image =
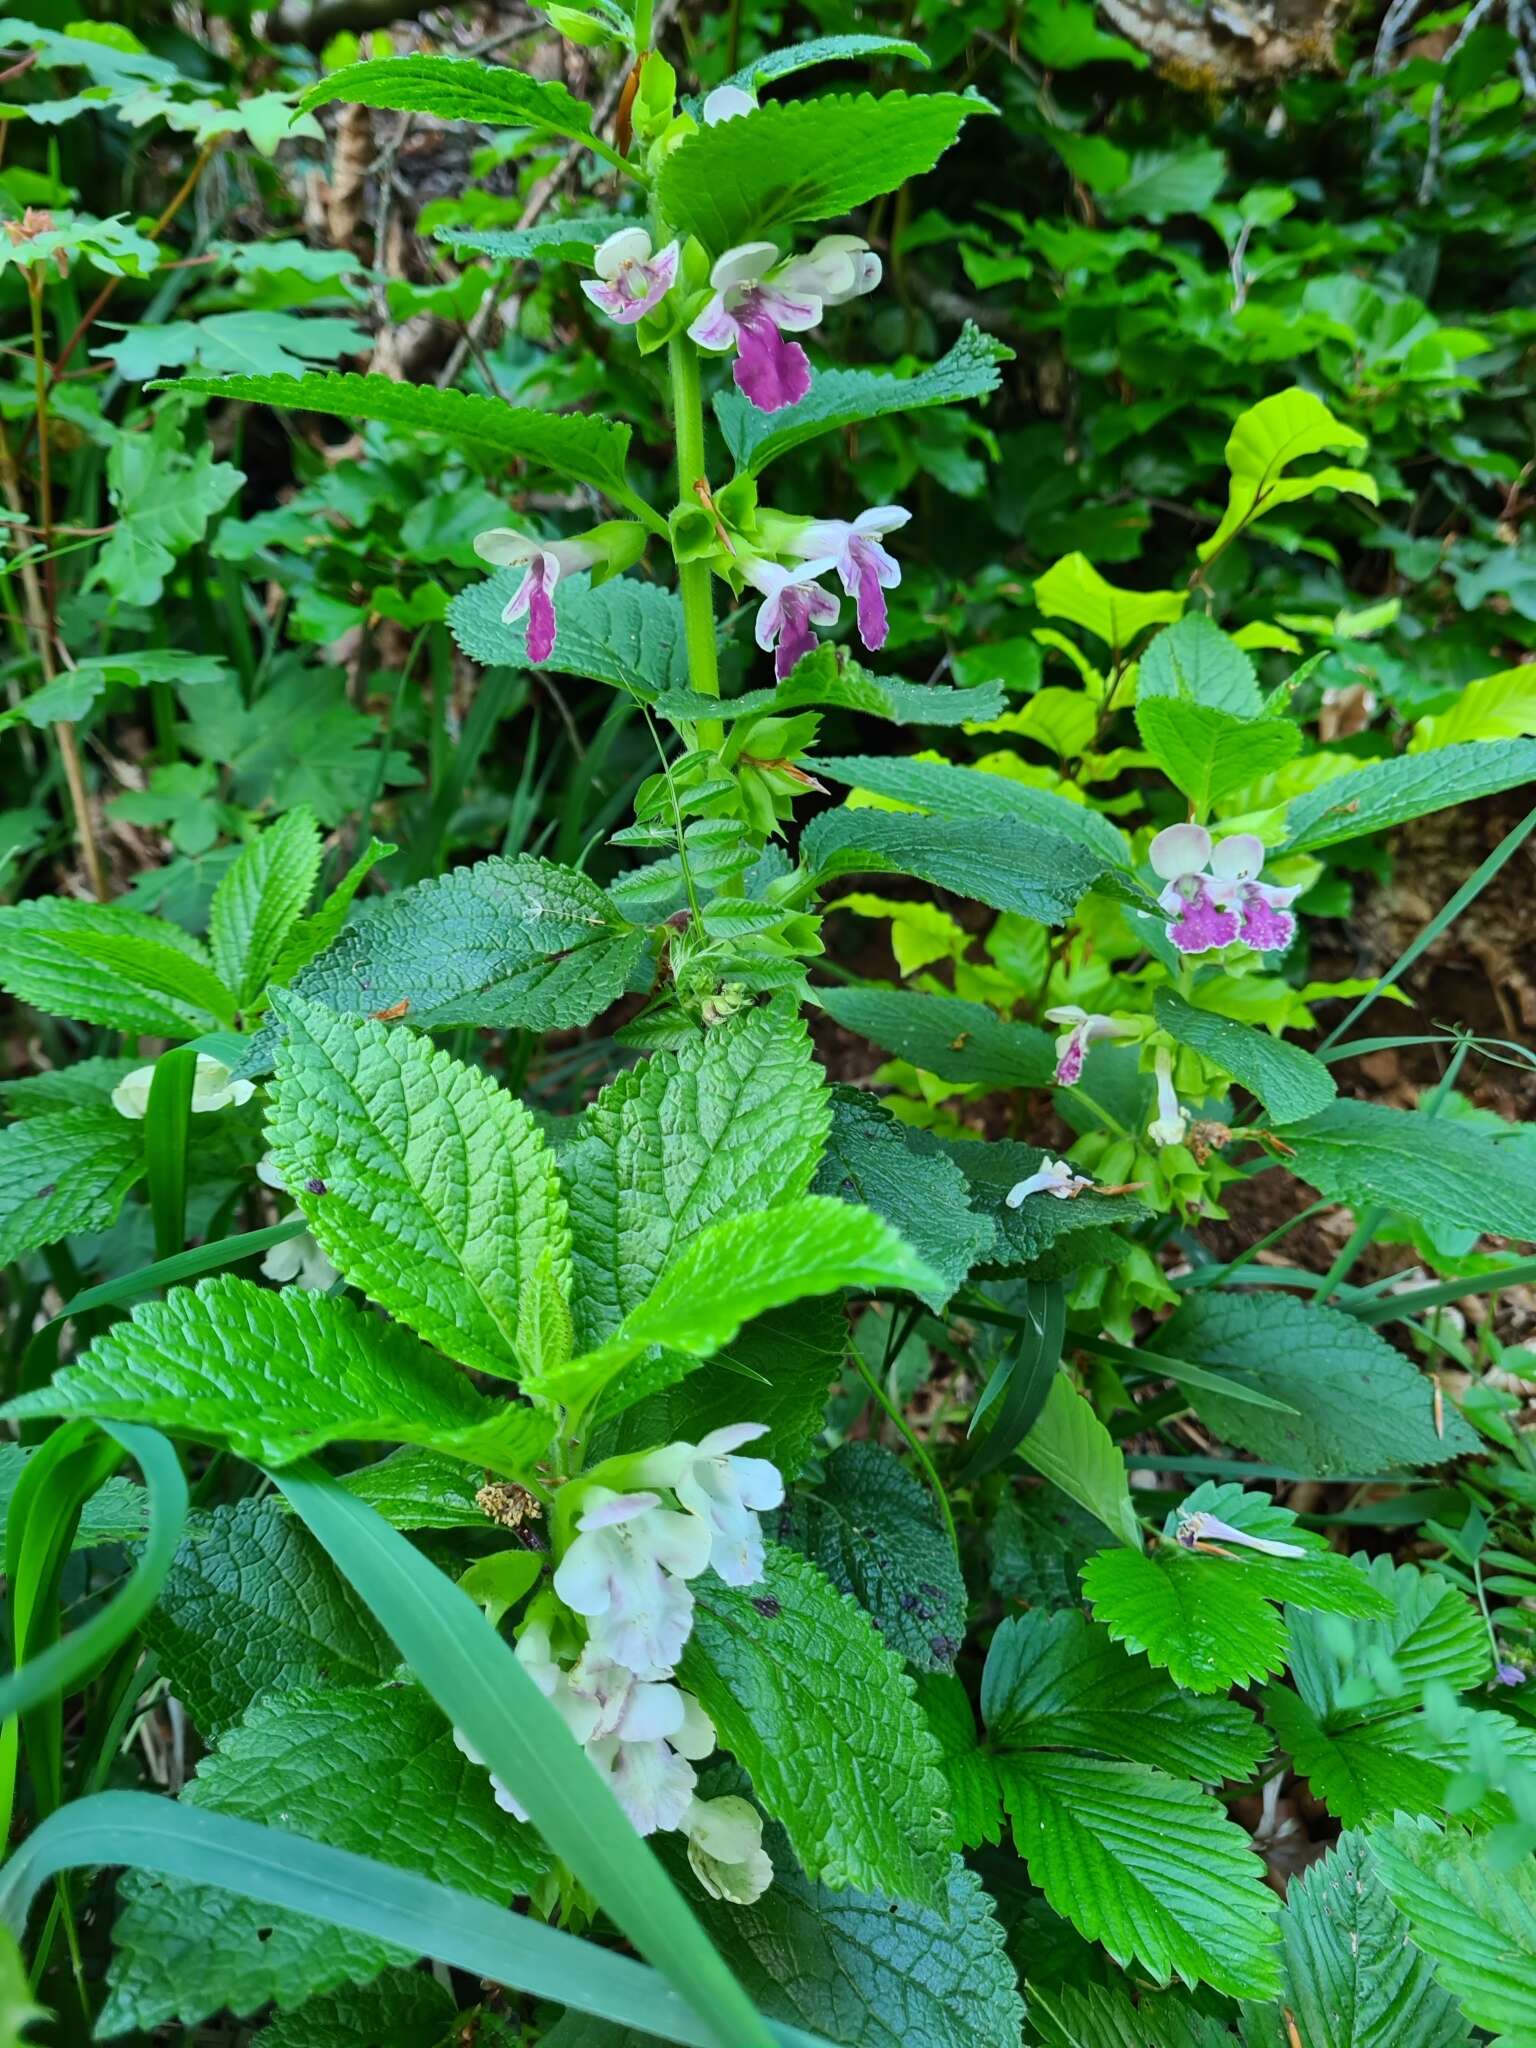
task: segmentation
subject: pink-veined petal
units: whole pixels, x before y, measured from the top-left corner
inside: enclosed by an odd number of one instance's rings
[[[737,341],[739,329],[735,316],[727,309],[724,294],[717,292],[709,301],[688,327],[688,335],[699,347],[712,352],[722,352],[732,347]]]
[[[750,294],[755,302],[755,310],[768,318],[781,331],[795,332],[808,330],[818,325],[822,317],[822,300],[812,292],[790,292],[775,284],[764,284]]]

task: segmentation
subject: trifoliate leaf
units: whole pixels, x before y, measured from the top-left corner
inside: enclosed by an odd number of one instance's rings
[[[1444,1835],[1437,1829],[1405,1823],[1373,1830],[1368,1839],[1375,1864],[1389,1895],[1407,1919],[1415,1944],[1433,1961],[1440,1984],[1458,2000],[1469,2021],[1497,2035],[1501,2048],[1536,2048],[1536,1864],[1529,1856],[1512,1865],[1492,1855],[1488,1840]]]
[[[102,1231],[115,1220],[124,1197],[145,1171],[142,1126],[122,1117],[110,1107],[82,1107],[24,1119],[0,1132],[0,1266],[78,1231]]]
[[[214,1742],[264,1694],[301,1687],[365,1687],[383,1680],[398,1666],[398,1654],[361,1601],[306,1530],[274,1500],[247,1500],[215,1509],[188,1531],[144,1630],[167,1682],[206,1742]]]
[[[346,1276],[442,1351],[484,1371],[509,1376],[518,1368],[520,1303],[546,1260],[562,1292],[570,1281],[570,1230],[554,1157],[529,1111],[482,1070],[465,1065],[408,1030],[349,1019],[289,991],[273,998],[288,1035],[279,1053],[269,1129],[274,1163],[323,1248]]]
[[[551,1423],[523,1403],[490,1400],[476,1393],[463,1374],[402,1330],[339,1300],[292,1288],[277,1292],[223,1275],[146,1303],[95,1341],[45,1388],[20,1396],[3,1412],[14,1415],[78,1415],[141,1423],[199,1441],[220,1443],[254,1462],[284,1466],[335,1441],[414,1443],[474,1461],[515,1478],[539,1456],[549,1439]]]
[[[897,1898],[925,1904],[941,1895],[947,1865],[945,1791],[935,1744],[898,1660],[882,1643],[865,1613],[802,1558],[770,1542],[765,1578],[750,1589],[727,1588],[711,1574],[694,1582],[696,1624],[680,1668],[681,1681],[701,1699],[725,1745],[748,1772],[759,1804],[783,1825],[806,1873],[835,1888],[884,1889]]]

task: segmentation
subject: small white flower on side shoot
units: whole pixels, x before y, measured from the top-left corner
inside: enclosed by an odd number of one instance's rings
[[[1216,1516],[1204,1511],[1198,1511],[1180,1518],[1176,1530],[1176,1540],[1186,1549],[1211,1549],[1223,1544],[1233,1544],[1274,1557],[1303,1558],[1308,1554],[1303,1546],[1281,1541],[1261,1538],[1239,1529]]]
[[[1006,1207],[1019,1209],[1030,1195],[1042,1193],[1061,1199],[1070,1199],[1093,1185],[1091,1178],[1077,1174],[1068,1162],[1046,1158],[1036,1172],[1013,1186],[1005,1197]]]
[[[763,1818],[744,1798],[728,1795],[711,1800],[693,1799],[682,1824],[688,1834],[688,1856],[691,1867],[706,1891],[716,1899],[739,1905],[751,1905],[771,1886],[774,1865],[762,1847]]]

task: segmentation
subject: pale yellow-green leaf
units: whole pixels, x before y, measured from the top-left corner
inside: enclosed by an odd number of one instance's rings
[[[1536,736],[1536,663],[1497,672],[1466,684],[1457,703],[1445,712],[1418,720],[1407,750],[1412,753],[1431,751],[1459,742],[1481,741]]]
[[[1036,606],[1045,616],[1063,618],[1086,629],[1117,651],[1123,650],[1151,625],[1171,623],[1183,615],[1188,593],[1170,590],[1147,592],[1121,590],[1108,582],[1082,553],[1075,552],[1058,560],[1033,586]]]

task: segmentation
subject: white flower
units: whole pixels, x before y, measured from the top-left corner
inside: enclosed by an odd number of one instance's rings
[[[194,1113],[207,1113],[247,1102],[255,1092],[254,1084],[246,1079],[236,1079],[225,1064],[209,1055],[199,1053],[197,1057],[190,1106]],[[125,1117],[138,1121],[146,1115],[155,1066],[151,1064],[132,1071],[118,1083],[111,1096],[112,1105]]]
[[[1006,1206],[1017,1210],[1031,1194],[1046,1193],[1058,1199],[1069,1199],[1093,1185],[1091,1178],[1077,1174],[1068,1162],[1052,1160],[1048,1156],[1034,1174],[1014,1185],[1005,1197]]]
[[[696,1445],[681,1442],[668,1446],[640,1463],[635,1476],[642,1481],[672,1487],[681,1505],[706,1525],[710,1539],[709,1562],[724,1583],[739,1587],[757,1583],[764,1574],[764,1551],[758,1513],[782,1504],[785,1486],[776,1467],[768,1460],[733,1456],[738,1447],[767,1434],[767,1425],[743,1423],[712,1430]]]
[[[328,1292],[340,1277],[340,1272],[311,1233],[305,1231],[269,1248],[262,1261],[260,1269],[264,1276],[279,1284],[295,1283],[304,1291]]]
[[[752,94],[733,84],[726,84],[713,89],[704,99],[701,111],[705,125],[713,126],[757,111],[758,103]]]
[[[1158,1047],[1155,1056],[1155,1062],[1158,1114],[1147,1126],[1147,1136],[1159,1147],[1183,1143],[1188,1130],[1188,1117],[1181,1107],[1173,1082],[1171,1051],[1166,1047]]]
[[[839,305],[876,290],[883,276],[882,260],[862,237],[846,234],[833,234],[822,237],[806,255],[790,258],[777,273],[774,282],[791,292],[810,292],[826,305]]]
[[[685,1580],[701,1573],[709,1562],[710,1532],[696,1517],[661,1508],[657,1494],[644,1491],[621,1496],[602,1486],[591,1486],[577,1526],[579,1532],[556,1569],[553,1589],[566,1605],[589,1619],[589,1639],[596,1652],[626,1666],[640,1678],[669,1677],[691,1630],[694,1604]]]
[[[589,1745],[587,1754],[603,1776],[639,1834],[644,1835],[680,1827],[691,1803],[697,1779],[691,1764],[663,1740],[628,1742],[608,1736]]]
[[[682,1823],[688,1834],[688,1860],[703,1887],[716,1899],[742,1905],[752,1904],[771,1886],[773,1865],[761,1845],[763,1826],[761,1814],[746,1800],[731,1794],[710,1801],[693,1799]]]

